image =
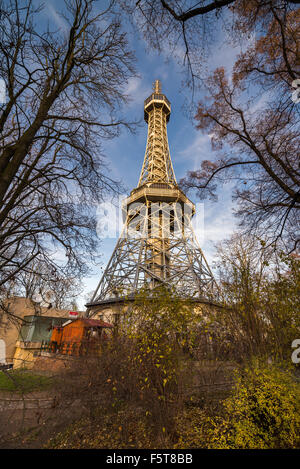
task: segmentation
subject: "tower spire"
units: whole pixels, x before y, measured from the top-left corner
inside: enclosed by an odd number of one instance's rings
[[[148,125],[148,132],[146,148],[144,160],[138,186],[139,187],[145,184],[160,183],[170,184],[172,186],[176,186],[177,184],[171,160],[166,127],[170,119],[171,105],[169,101],[161,91],[161,84],[159,80],[155,80],[153,84],[153,93],[144,101],[144,118]]]
[[[157,94],[162,92],[161,88],[161,84],[160,80],[157,79],[153,84],[153,87],[154,93],[158,93]]]

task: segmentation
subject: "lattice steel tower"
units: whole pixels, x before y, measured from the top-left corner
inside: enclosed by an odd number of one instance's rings
[[[144,118],[148,125],[148,132],[145,156],[138,185],[124,202],[123,209],[127,215],[122,233],[91,301],[87,306],[91,316],[97,306],[118,302],[125,298],[134,298],[135,293],[146,285],[151,289],[161,284],[175,288],[176,292],[183,297],[198,300],[213,300],[216,294],[216,286],[212,273],[196,240],[191,223],[191,219],[195,212],[195,206],[178,187],[171,160],[167,135],[167,124],[170,118],[171,108],[170,102],[162,92],[160,82],[156,80],[153,87],[153,93],[144,101]]]

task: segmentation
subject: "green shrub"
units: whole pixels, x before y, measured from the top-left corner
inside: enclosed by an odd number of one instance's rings
[[[255,363],[238,374],[233,394],[224,401],[224,416],[210,419],[209,442],[209,447],[223,449],[229,448],[243,449],[300,448],[300,398],[299,385],[294,380],[290,372],[281,369],[274,365],[270,366]]]

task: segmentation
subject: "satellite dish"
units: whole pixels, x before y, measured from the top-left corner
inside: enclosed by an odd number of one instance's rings
[[[44,296],[43,294],[44,300],[45,301],[49,303],[52,303],[54,299],[54,291],[52,290],[48,290],[50,291],[45,292]]]
[[[36,303],[41,303],[43,299],[42,300],[42,296],[38,293],[34,293],[32,296],[32,300]]]
[[[54,302],[54,291],[50,290],[49,290],[44,293],[34,293],[32,297],[32,300],[42,306],[46,306],[46,307],[50,305]]]

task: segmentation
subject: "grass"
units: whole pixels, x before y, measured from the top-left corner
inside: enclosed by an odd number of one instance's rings
[[[49,387],[51,383],[51,378],[44,376],[39,375],[26,370],[13,370],[4,373],[0,371],[0,391],[5,391],[21,393],[26,393],[39,390],[43,390]]]

